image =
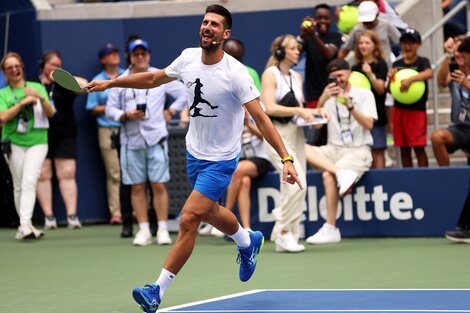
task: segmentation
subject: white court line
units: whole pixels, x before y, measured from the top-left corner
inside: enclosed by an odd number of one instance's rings
[[[300,313],[319,312],[370,312],[409,312],[442,313],[469,313],[470,310],[279,310],[275,310],[276,313],[280,312],[287,313],[295,313],[302,312]],[[224,313],[240,313],[238,312],[247,313],[259,313],[274,312],[271,310],[187,310],[189,311],[183,310],[179,310],[174,312],[183,313],[209,313],[213,312]],[[157,312],[167,312],[162,310]]]
[[[218,297],[189,303],[170,307],[158,310],[158,312],[173,312],[178,309],[181,313],[202,313],[219,312],[223,313],[238,312],[250,313],[267,312],[269,313],[273,310],[186,310],[179,310],[180,309],[196,305],[208,303],[257,293],[269,291],[312,291],[316,292],[355,291],[361,292],[362,291],[441,291],[470,291],[470,289],[257,289],[249,291],[237,293],[225,296]],[[276,310],[276,312],[351,312],[434,312],[438,313],[442,312],[447,313],[470,313],[470,310],[379,310],[373,309],[375,310]]]
[[[253,294],[265,291],[267,290],[256,289],[254,290],[237,293],[225,296],[218,297],[199,301],[189,303],[181,305],[174,306],[158,310],[158,312],[167,312],[178,309],[196,305],[208,303],[237,297]]]

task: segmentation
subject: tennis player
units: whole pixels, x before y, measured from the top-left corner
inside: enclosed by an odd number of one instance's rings
[[[239,278],[243,281],[250,279],[256,267],[257,257],[264,243],[264,237],[260,231],[247,231],[243,229],[232,212],[219,205],[218,201],[230,183],[232,175],[237,166],[240,150],[240,137],[243,130],[244,106],[254,119],[263,135],[279,155],[284,165],[283,172],[283,183],[297,184],[303,188],[293,163],[293,158],[288,153],[277,131],[261,107],[258,99],[260,94],[243,64],[222,51],[223,42],[231,36],[232,14],[225,8],[219,5],[210,5],[206,9],[200,29],[200,48],[188,48],[165,69],[155,72],[146,72],[104,81],[92,81],[87,86],[89,92],[100,91],[114,87],[149,89],[177,79],[183,81],[188,93],[188,101],[190,117],[189,131],[186,137],[187,175],[193,189],[181,211],[178,237],[167,257],[160,275],[156,282],[133,290],[133,297],[146,313],[155,312],[159,306],[165,291],[191,255],[195,242],[198,227],[201,221],[210,224],[231,237],[238,245]]]

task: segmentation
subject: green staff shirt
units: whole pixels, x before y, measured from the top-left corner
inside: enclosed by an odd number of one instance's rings
[[[33,105],[28,105],[23,108],[19,114],[4,124],[2,128],[2,140],[9,139],[12,143],[16,145],[28,147],[39,144],[48,144],[47,129],[43,128],[34,128],[34,122]],[[27,81],[24,88],[12,88],[9,86],[0,89],[0,111],[4,111],[8,109],[25,98],[25,87],[31,87],[38,91],[43,98],[49,101],[49,98],[46,89],[39,83]],[[27,133],[18,133],[17,131],[18,121],[20,116],[27,116],[28,120],[27,125]]]

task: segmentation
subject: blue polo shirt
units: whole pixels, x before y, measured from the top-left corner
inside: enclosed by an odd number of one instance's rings
[[[97,106],[100,105],[106,104],[108,99],[109,89],[102,92],[95,92],[88,94],[86,106],[86,110],[91,110]],[[122,125],[118,122],[112,121],[103,114],[96,118],[98,126],[105,127],[119,127]],[[102,71],[93,78],[93,80],[109,80],[110,78],[103,69]],[[125,71],[121,67],[119,70],[119,76]]]

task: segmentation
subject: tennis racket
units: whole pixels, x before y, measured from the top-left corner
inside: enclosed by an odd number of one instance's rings
[[[87,89],[85,88],[87,87],[82,88],[77,81],[74,76],[65,70],[61,68],[57,68],[52,74],[52,76],[57,83],[63,87],[69,90],[73,91],[77,93],[80,93]]]

